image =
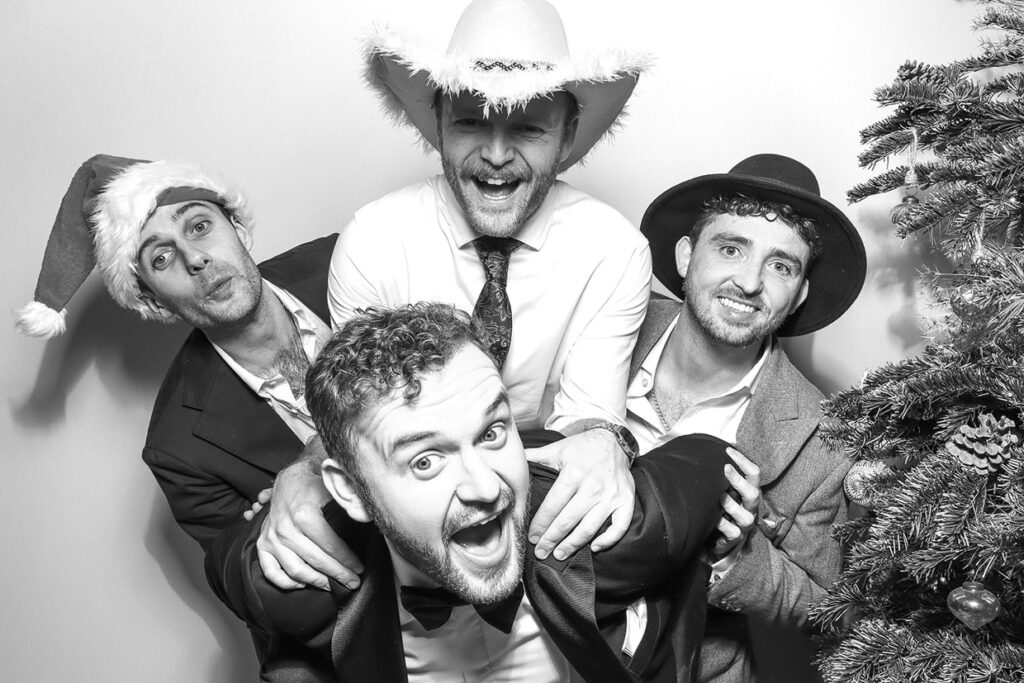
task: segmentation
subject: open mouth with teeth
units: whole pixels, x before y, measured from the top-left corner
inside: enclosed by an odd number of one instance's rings
[[[505,179],[492,177],[486,178],[474,176],[472,182],[482,196],[488,199],[498,201],[506,199],[513,195],[521,184],[522,181],[518,179]]]
[[[721,305],[727,309],[736,313],[744,315],[756,312],[758,308],[752,305],[738,301],[734,299],[726,297],[718,297],[718,300]]]
[[[492,568],[501,564],[510,553],[509,540],[510,534],[506,528],[506,524],[511,518],[511,507],[465,526],[449,536],[449,546],[471,564],[483,569]]]

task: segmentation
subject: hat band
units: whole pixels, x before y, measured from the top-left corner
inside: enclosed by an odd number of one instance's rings
[[[171,205],[187,201],[194,201],[199,200],[213,203],[223,208],[224,206],[224,200],[214,192],[207,189],[185,186],[166,188],[157,197],[154,208],[164,206]]]
[[[487,72],[497,70],[505,72],[532,71],[549,72],[554,70],[555,66],[553,63],[542,61],[516,60],[509,61],[498,59],[477,59],[472,66],[475,70]]]

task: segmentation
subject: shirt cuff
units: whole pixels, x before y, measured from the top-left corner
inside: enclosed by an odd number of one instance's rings
[[[713,585],[725,577],[728,572],[734,567],[742,552],[742,545],[737,545],[731,552],[721,559],[711,564],[711,572],[708,585]]]

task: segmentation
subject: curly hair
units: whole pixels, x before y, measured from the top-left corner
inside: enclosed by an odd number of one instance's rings
[[[696,243],[699,236],[703,230],[716,216],[728,214],[745,217],[762,217],[769,221],[777,220],[794,229],[798,235],[809,247],[808,269],[821,252],[821,246],[817,224],[811,219],[801,216],[790,206],[784,203],[761,200],[741,194],[718,195],[706,201],[689,235],[692,244]]]
[[[427,373],[443,368],[453,355],[468,344],[477,347],[490,358],[481,329],[467,314],[450,305],[423,302],[392,309],[367,309],[351,319],[328,341],[306,374],[306,401],[314,423],[329,456],[340,461],[361,485],[353,440],[353,430],[364,414],[394,392],[401,390],[406,401],[414,402],[421,392],[421,378]]]

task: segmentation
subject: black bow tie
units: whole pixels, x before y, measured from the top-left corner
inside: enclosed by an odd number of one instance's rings
[[[471,604],[443,588],[425,588],[409,586],[401,586],[400,597],[403,606],[428,632],[445,624],[450,617],[452,608]],[[521,582],[509,597],[495,603],[475,605],[473,607],[484,621],[505,633],[510,633],[518,609],[524,594],[523,584]]]

